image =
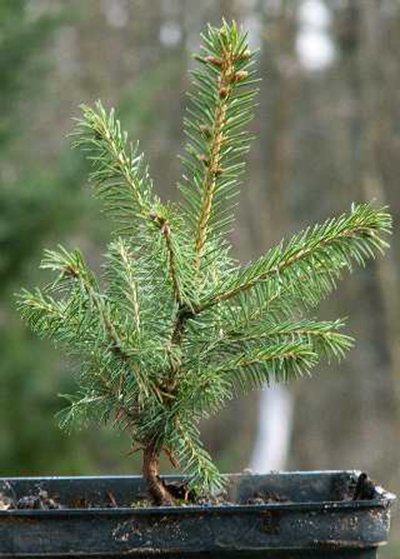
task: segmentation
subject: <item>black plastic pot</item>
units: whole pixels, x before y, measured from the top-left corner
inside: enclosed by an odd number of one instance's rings
[[[146,490],[141,477],[8,478],[0,479],[0,494],[7,495],[15,502],[27,495],[32,497],[23,501],[26,506],[40,506],[40,501],[35,496],[45,494],[62,502],[65,508],[50,510],[37,508],[20,510],[14,509],[0,511],[0,557],[137,557],[240,558],[300,558],[375,559],[377,547],[386,543],[389,529],[390,506],[395,496],[370,483],[358,483],[360,472],[300,472],[265,475],[229,475],[229,499],[238,504],[168,507],[131,507],[132,501],[146,497]],[[93,508],[77,508],[83,503]]]

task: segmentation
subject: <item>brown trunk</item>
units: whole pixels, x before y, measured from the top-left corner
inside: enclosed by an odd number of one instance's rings
[[[159,456],[160,452],[156,448],[152,443],[146,447],[144,451],[143,464],[142,472],[147,484],[149,492],[156,505],[174,505],[175,503],[174,498],[165,486],[159,475]]]

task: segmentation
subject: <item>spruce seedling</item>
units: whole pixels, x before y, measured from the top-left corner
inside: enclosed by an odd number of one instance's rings
[[[188,476],[188,486],[198,494],[208,494],[224,486],[223,478],[200,440],[199,421],[212,415],[239,392],[309,374],[323,356],[340,359],[352,345],[352,338],[342,332],[343,320],[323,321],[305,318],[303,314],[331,292],[344,270],[351,271],[353,263],[361,264],[388,246],[381,236],[391,231],[391,218],[385,208],[375,209],[368,204],[353,205],[349,213],[307,229],[273,248],[256,261],[243,267],[231,257],[227,239],[250,138],[246,128],[252,118],[255,98],[254,55],[248,48],[246,33],[235,25],[224,23],[221,28],[208,27],[193,76],[194,85],[184,125],[187,139],[180,190],[185,201],[181,206],[161,202],[154,191],[147,165],[138,147],[132,147],[113,110],[107,112],[99,101],[94,108],[84,106],[75,130],[75,146],[85,152],[93,167],[90,178],[106,212],[119,226],[108,248],[101,285],[79,250],[47,250],[40,266],[55,273],[55,279],[42,290],[23,291],[19,298],[20,312],[36,333],[63,346],[78,363],[78,390],[60,416],[61,426],[83,425],[92,420],[112,422],[130,434],[133,449],[143,450],[143,472],[153,501],[167,506],[176,502],[169,486],[159,477],[159,461],[162,451]]]

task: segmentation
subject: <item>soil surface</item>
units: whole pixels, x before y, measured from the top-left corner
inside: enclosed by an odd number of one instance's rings
[[[18,499],[16,499],[10,496],[0,493],[0,511],[10,510],[39,509],[45,509],[47,510],[63,508],[56,497],[49,497],[48,492],[40,489],[36,495],[28,495]]]

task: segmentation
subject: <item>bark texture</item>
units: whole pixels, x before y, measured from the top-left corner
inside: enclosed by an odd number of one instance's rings
[[[160,453],[153,443],[145,448],[144,452],[142,474],[147,483],[148,490],[155,504],[162,506],[170,506],[175,504],[175,500],[163,482],[159,475],[159,457]]]

